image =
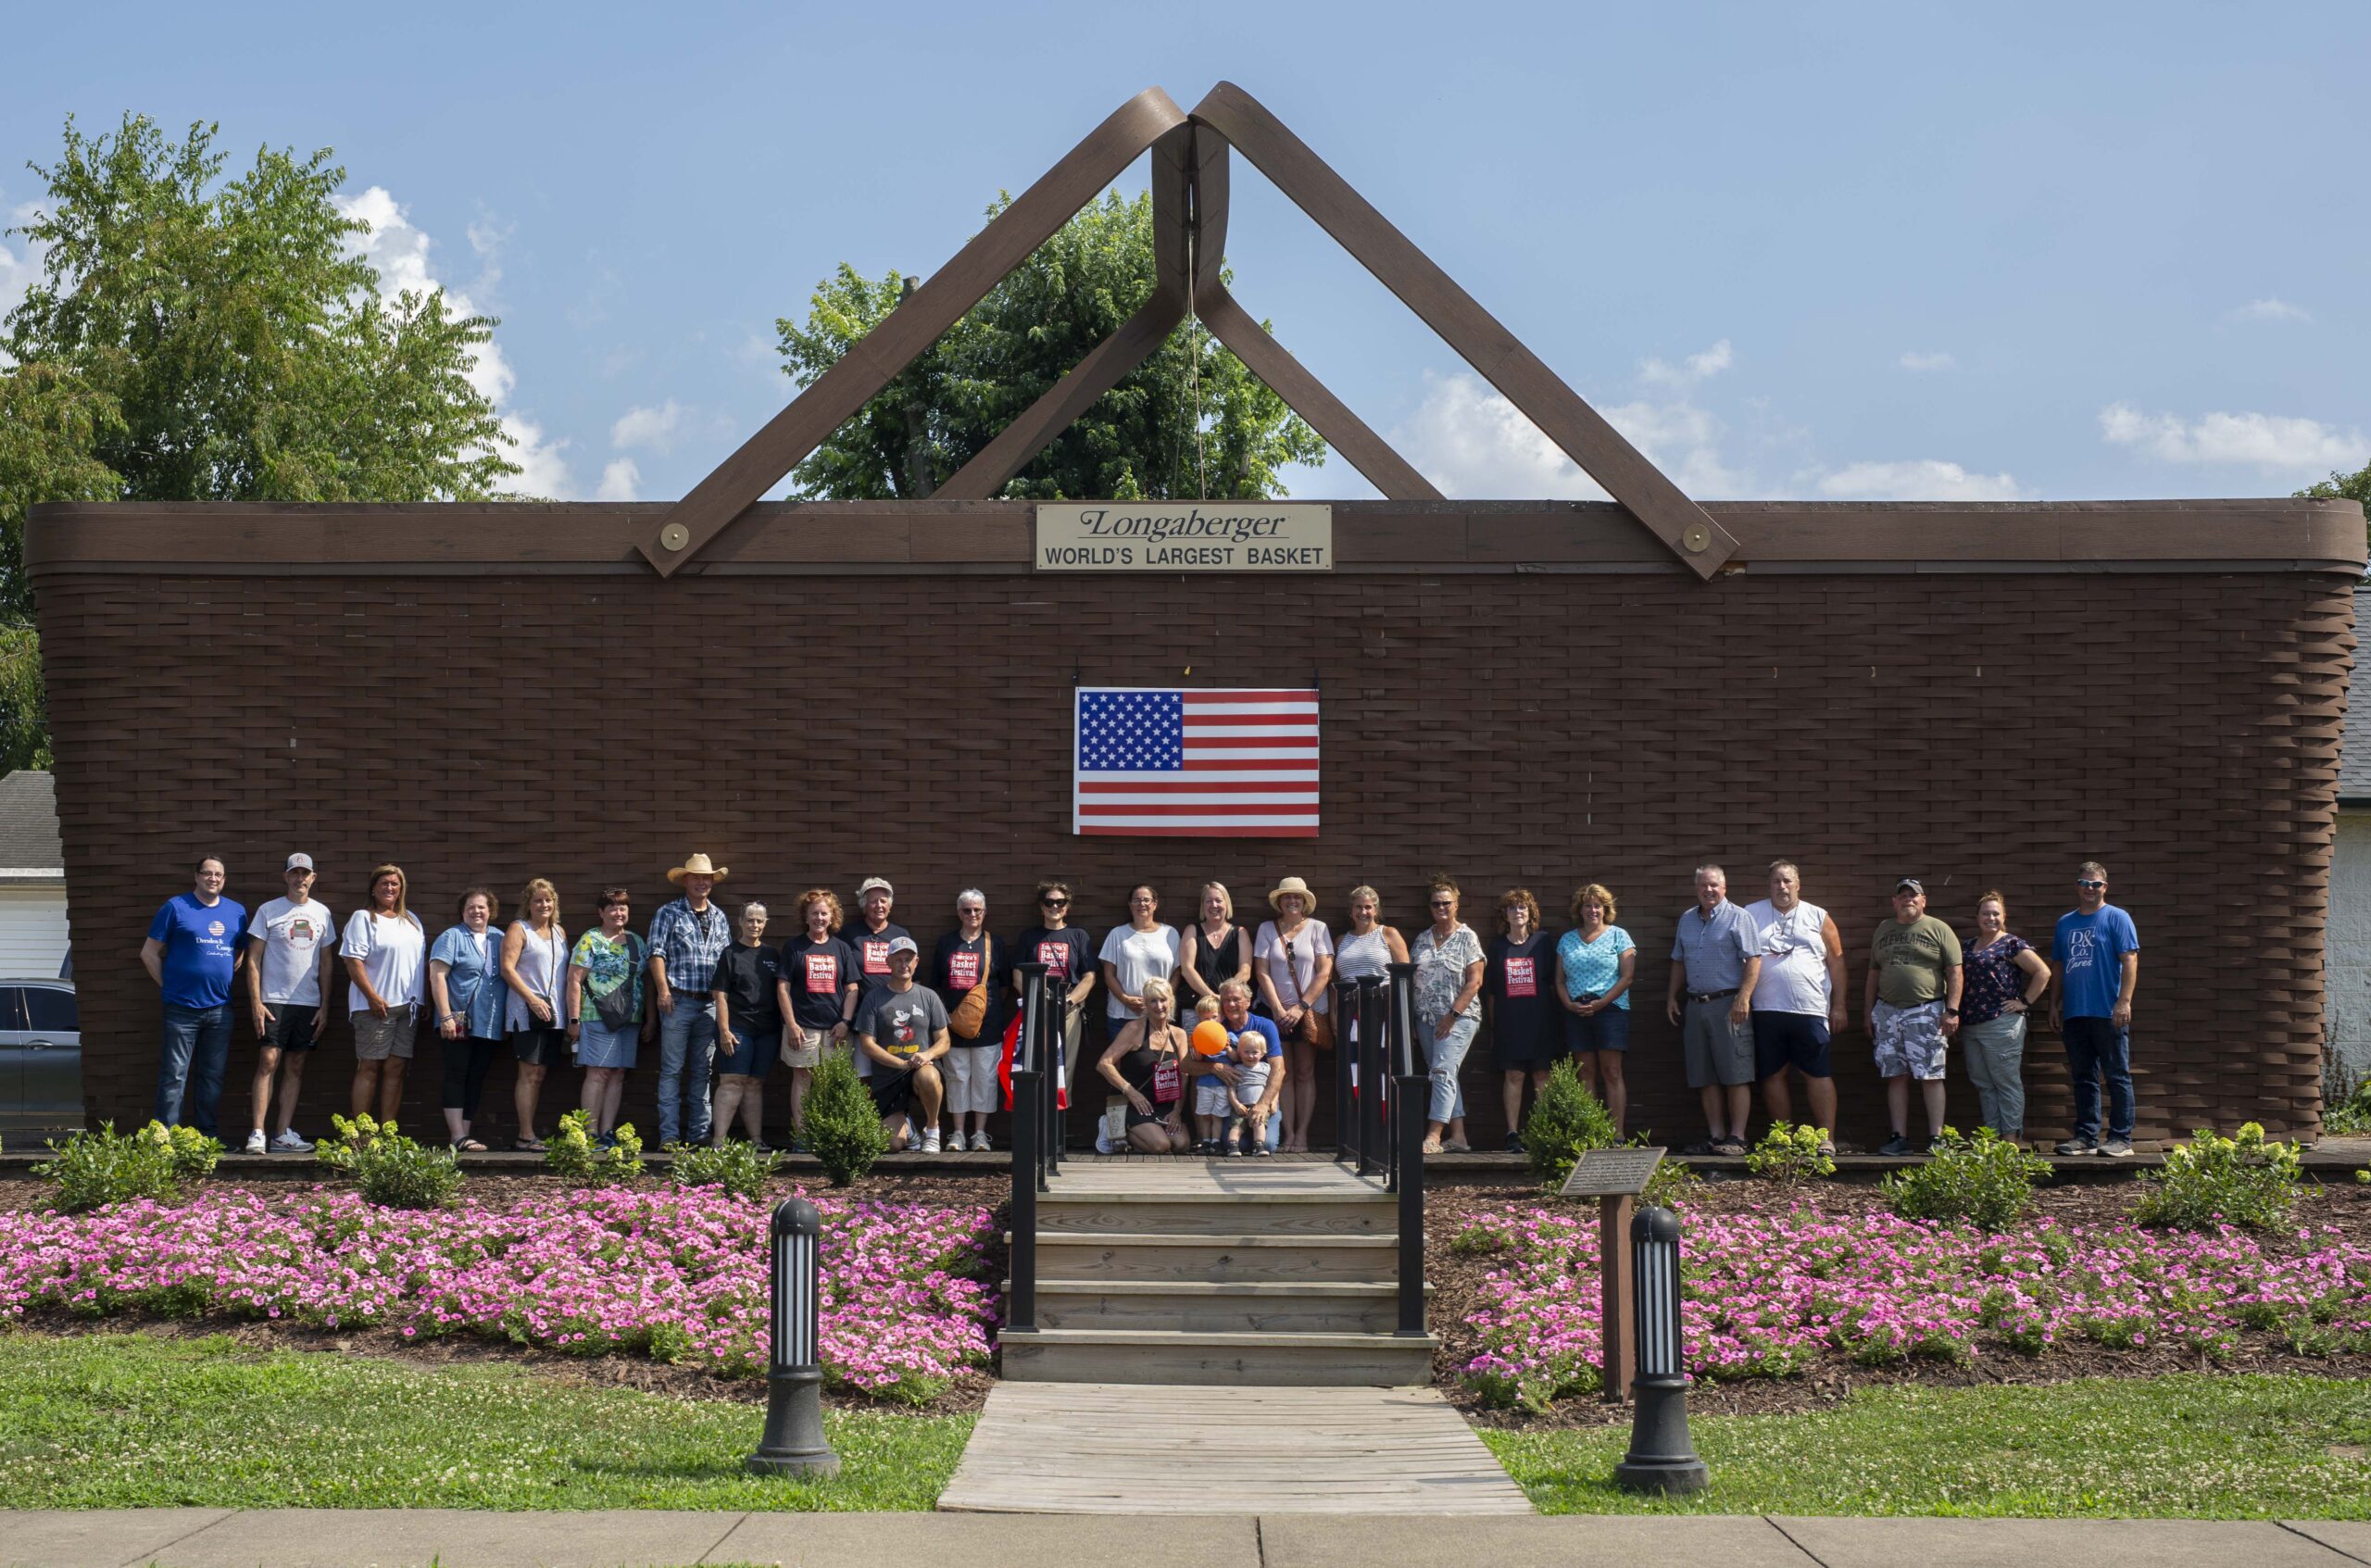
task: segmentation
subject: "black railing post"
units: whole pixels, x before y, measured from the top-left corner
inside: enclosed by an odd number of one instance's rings
[[[1359,978],[1359,1045],[1358,1070],[1360,1099],[1358,1137],[1359,1171],[1369,1175],[1386,1167],[1385,1107],[1389,1072],[1385,1040],[1386,1002],[1384,975],[1371,974]]]
[[[1411,1098],[1411,1083],[1418,1106],[1423,1105],[1423,1081],[1416,1077],[1415,1033],[1416,1029],[1412,985],[1413,963],[1393,962],[1386,966],[1390,975],[1389,1011],[1386,1037],[1389,1052],[1388,1072],[1392,1085],[1394,1111],[1389,1122],[1389,1145],[1385,1153],[1388,1185],[1399,1191],[1403,1185],[1403,1173],[1410,1154],[1400,1148],[1407,1107],[1399,1103]],[[1421,1161],[1421,1135],[1415,1158]]]
[[[1039,1074],[1025,1068],[1017,1068],[1013,1074],[1015,1111],[1012,1149],[1012,1191],[1010,1208],[1009,1288],[1004,1305],[1007,1328],[1035,1330],[1035,1251],[1037,1197],[1042,1177],[1039,1150]]]
[[[1353,1040],[1352,1033],[1357,993],[1357,981],[1346,979],[1334,982],[1333,1015],[1335,1042],[1335,1112],[1337,1160],[1354,1160]]]
[[[1068,1065],[1065,1058],[1070,982],[1066,975],[1052,974],[1048,977],[1039,1050],[1032,1065],[1042,1075],[1043,1133],[1041,1147],[1043,1166],[1048,1176],[1059,1173],[1065,1144],[1065,1120],[1060,1101]]]
[[[1396,1138],[1395,1163],[1398,1174],[1399,1281],[1397,1334],[1423,1335],[1425,1331],[1423,1144],[1427,1106],[1424,1091],[1424,1080],[1404,1073],[1395,1081]]]

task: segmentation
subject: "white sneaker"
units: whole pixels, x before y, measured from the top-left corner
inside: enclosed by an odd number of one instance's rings
[[[1095,1152],[1100,1155],[1110,1155],[1113,1150],[1107,1133],[1099,1125],[1094,1142]]]
[[[311,1152],[314,1148],[313,1143],[303,1138],[291,1128],[284,1130],[270,1142],[270,1148],[273,1152],[293,1153]]]
[[[941,1135],[939,1129],[933,1127],[923,1134],[921,1152],[929,1153],[941,1152]]]
[[[990,1139],[985,1129],[972,1134],[970,1145],[971,1150],[978,1152],[990,1152],[992,1148]]]
[[[266,1135],[260,1128],[251,1130],[245,1143],[244,1153],[250,1155],[264,1155],[267,1151],[267,1144]]]

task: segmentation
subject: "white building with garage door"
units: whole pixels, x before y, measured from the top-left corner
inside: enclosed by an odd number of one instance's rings
[[[20,770],[0,779],[0,977],[57,978],[64,971],[69,947],[67,892],[53,775],[46,771]]]

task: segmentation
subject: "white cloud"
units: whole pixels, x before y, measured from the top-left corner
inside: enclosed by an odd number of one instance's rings
[[[2003,501],[2022,498],[2025,491],[2008,472],[1990,475],[1971,472],[1957,463],[1929,458],[1891,461],[1859,461],[1819,477],[1815,487],[1822,496],[1833,499],[1880,500]]]
[[[21,235],[0,235],[0,319],[16,308],[31,287],[41,279],[43,259],[46,247]],[[31,222],[41,214],[37,204],[26,202],[7,209],[0,228],[18,228]]]
[[[517,379],[496,342],[480,346],[464,378],[495,405],[504,428],[515,443],[506,453],[523,470],[508,482],[513,493],[550,499],[571,499],[577,492],[566,458],[567,439],[547,441],[539,424],[508,405]],[[341,212],[370,224],[370,232],[348,240],[379,270],[381,294],[391,298],[406,291],[425,294],[442,286],[430,262],[433,239],[410,222],[402,206],[383,187],[372,185],[356,196],[337,198]],[[500,274],[493,260],[501,238],[496,230],[472,226],[469,236],[473,249],[486,264],[482,282],[489,288]],[[468,295],[445,285],[446,306],[458,317],[482,313]]]
[[[1449,496],[1462,498],[1516,498],[1604,499],[1607,495],[1509,401],[1474,373],[1460,372],[1447,377],[1428,377],[1429,391],[1417,411],[1390,433],[1391,443]],[[1612,423],[1689,495],[1738,495],[1748,488],[1743,479],[1722,463],[1716,445],[1723,427],[1713,415],[1683,400],[1666,403],[1638,401],[1601,410]]]
[[[2314,420],[2251,412],[2210,412],[2191,422],[2171,413],[2149,414],[2119,402],[2103,408],[2099,417],[2103,440],[2171,463],[2248,465],[2268,470],[2317,475],[2334,470],[2358,467],[2371,450],[2371,444],[2359,430],[2340,431]]]
[[[637,465],[632,458],[620,458],[606,464],[594,498],[601,502],[638,500],[640,477]]]
[[[611,432],[612,445],[621,450],[643,446],[662,454],[671,451],[681,430],[684,411],[675,400],[670,399],[659,408],[634,407],[614,422]]]
[[[1949,352],[1928,352],[1906,351],[1899,358],[1900,368],[1917,372],[1947,371],[1958,369],[1956,358]]]
[[[1672,367],[1659,358],[1650,358],[1639,364],[1639,375],[1642,381],[1653,384],[1685,387],[1711,378],[1731,368],[1734,362],[1734,353],[1730,340],[1723,338],[1700,353],[1687,356],[1679,367]]]
[[[2228,312],[2228,319],[2237,321],[2281,322],[2285,321],[2312,322],[2313,317],[2302,307],[2277,297],[2266,297],[2251,301]]]

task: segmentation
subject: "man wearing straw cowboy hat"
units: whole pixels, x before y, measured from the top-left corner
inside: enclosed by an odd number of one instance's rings
[[[732,922],[709,898],[713,887],[727,877],[727,868],[715,866],[706,853],[695,853],[667,874],[684,896],[661,907],[652,921],[648,935],[652,998],[660,1025],[660,1060],[658,1089],[660,1146],[708,1142],[710,1130],[710,1074],[717,1033],[711,988],[716,963],[732,940]]]

